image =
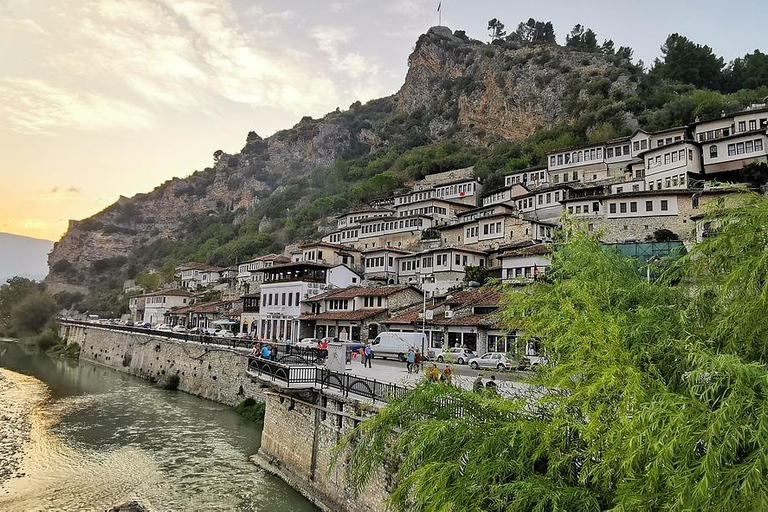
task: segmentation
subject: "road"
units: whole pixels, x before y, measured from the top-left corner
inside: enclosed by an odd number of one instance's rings
[[[474,379],[480,374],[485,378],[490,378],[490,375],[495,375],[497,380],[502,381],[522,381],[531,374],[528,372],[518,372],[500,371],[493,369],[472,370],[468,365],[463,365],[453,364],[452,367],[455,375],[457,375]],[[399,377],[408,376],[405,362],[401,362],[393,360],[386,360],[378,358],[374,358],[372,365],[379,369],[386,368],[386,374],[391,377]],[[352,373],[359,374],[364,374],[359,370],[363,367],[359,360],[352,362],[351,369]],[[441,372],[446,365],[442,363],[433,362]],[[424,367],[432,363],[426,360]]]

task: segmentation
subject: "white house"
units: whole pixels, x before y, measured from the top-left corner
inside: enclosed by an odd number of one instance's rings
[[[208,265],[196,262],[191,262],[180,265],[176,269],[176,276],[180,279],[183,288],[194,291],[199,288],[207,286],[216,283],[221,279],[222,275],[228,269]]]
[[[142,321],[153,325],[164,323],[166,314],[173,308],[186,306],[191,303],[191,294],[188,290],[164,290],[144,295],[144,311]]]
[[[360,285],[363,278],[344,265],[336,265],[307,261],[299,261],[264,269],[264,281],[260,288],[259,311],[259,321],[256,331],[260,338],[283,340],[297,338],[299,333],[299,316],[311,310],[304,301],[332,289]]]
[[[381,281],[387,284],[394,284],[398,282],[398,267],[396,258],[409,254],[412,252],[395,248],[385,247],[363,251],[364,267],[364,276],[366,280],[373,281]]]
[[[400,283],[421,286],[427,281],[435,283],[435,293],[445,293],[461,284],[466,274],[465,267],[470,266],[486,267],[488,263],[488,253],[470,246],[457,246],[453,247],[442,247],[402,256],[396,258],[399,266],[398,277]]]
[[[524,284],[533,281],[539,276],[544,274],[551,265],[552,257],[552,249],[550,245],[546,244],[532,244],[521,247],[515,247],[502,251],[498,258],[501,262],[502,274],[502,279],[506,282],[517,284]]]
[[[644,179],[647,190],[657,190],[673,188],[684,189],[688,188],[688,173],[701,174],[701,153],[697,144],[688,140],[680,140],[650,150],[641,154],[645,164],[645,174]]]

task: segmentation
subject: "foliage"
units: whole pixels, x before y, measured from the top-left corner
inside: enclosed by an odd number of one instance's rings
[[[551,21],[543,22],[530,17],[526,23],[519,23],[517,29],[507,36],[507,40],[517,42],[533,44],[556,44],[556,35]]]
[[[135,279],[136,285],[141,287],[147,292],[153,292],[158,290],[161,284],[161,274],[157,272],[149,272],[145,271],[138,274]]]
[[[257,423],[262,424],[264,420],[266,404],[262,402],[257,402],[252,398],[249,397],[238,404],[235,408],[236,412],[245,418]]]
[[[654,241],[659,242],[664,242],[675,241],[679,240],[679,236],[667,228],[661,228],[654,231],[652,237]]]
[[[592,29],[586,28],[580,24],[576,24],[568,36],[566,36],[566,47],[571,48],[578,51],[595,52],[600,49],[597,43],[597,37],[595,33]],[[612,41],[610,46],[612,49]]]
[[[768,415],[768,327],[763,320],[768,303],[765,291],[768,272],[768,200],[755,195],[734,194],[709,210],[709,221],[718,223],[718,234],[699,245],[659,278],[647,282],[640,262],[603,249],[597,240],[575,230],[553,257],[552,283],[538,282],[524,290],[509,290],[505,297],[505,324],[539,340],[550,364],[539,368],[533,383],[542,386],[511,400],[424,382],[345,436],[337,452],[348,458],[348,477],[358,490],[383,467],[396,476],[390,502],[395,510],[589,511],[659,510],[756,511],[768,508],[767,459],[763,456],[768,438],[765,419]]]
[[[493,18],[488,22],[488,26],[489,36],[494,41],[502,38],[506,35],[505,26],[499,19]]]
[[[481,285],[485,284],[488,278],[488,268],[483,266],[468,266],[464,267],[465,273],[464,282],[466,283],[475,282]]]
[[[722,71],[725,65],[723,58],[716,56],[709,46],[697,44],[682,35],[676,33],[669,35],[661,49],[663,61],[657,59],[652,72],[660,77],[704,88],[717,89],[722,85]]]
[[[8,280],[0,289],[0,333],[17,335],[34,334],[39,333],[59,309],[55,300],[45,292],[45,287],[40,283],[21,277],[15,277]]]

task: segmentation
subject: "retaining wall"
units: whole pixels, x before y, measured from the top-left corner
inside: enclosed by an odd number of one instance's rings
[[[235,405],[247,397],[252,397],[259,401],[264,401],[262,386],[254,384],[247,375],[247,354],[220,346],[198,344],[166,339],[153,335],[116,331],[103,328],[64,324],[61,328],[61,337],[69,343],[75,342],[81,346],[80,359],[109,367],[122,372],[153,380],[160,380],[174,374],[179,376],[178,390],[229,405]]]

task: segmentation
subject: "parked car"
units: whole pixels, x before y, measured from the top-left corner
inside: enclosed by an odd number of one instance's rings
[[[495,368],[499,370],[510,370],[514,363],[509,359],[505,353],[495,352],[489,352],[480,357],[476,357],[469,360],[469,366],[474,369],[489,368]]]
[[[155,330],[161,331],[165,331],[169,332],[172,330],[170,326],[166,324],[162,323],[164,324],[159,324],[155,326]]]
[[[151,328],[151,324],[148,322],[141,322],[136,325],[136,327],[148,329]]]
[[[216,331],[215,332],[214,336],[222,338],[229,338],[234,337],[234,333],[232,331],[225,329],[220,329]]]
[[[297,347],[302,348],[317,348],[318,344],[320,340],[316,338],[302,338],[296,345]]]
[[[187,331],[187,330],[184,326],[180,325],[177,325],[172,328],[173,333],[174,332],[181,333],[186,333]]]
[[[466,348],[456,347],[451,347],[446,351],[439,349],[429,349],[428,354],[428,358],[432,360],[436,360],[441,363],[446,362],[460,364],[460,365],[467,364],[472,359],[477,357],[473,351]]]
[[[252,337],[251,333],[245,332],[240,332],[236,334],[235,337],[239,339],[252,339]]]
[[[355,352],[359,351],[360,349],[364,347],[364,345],[358,340],[349,340],[345,342],[344,342],[347,347],[348,350]]]
[[[130,327],[134,326],[134,322],[132,320],[128,320],[126,321],[125,321],[124,325]]]

